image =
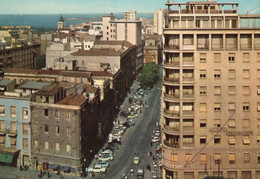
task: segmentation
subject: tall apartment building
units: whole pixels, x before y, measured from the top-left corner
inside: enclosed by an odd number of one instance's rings
[[[238,14],[238,3],[218,3],[214,1],[201,1],[182,3],[172,3],[168,1],[166,4],[168,8],[167,22],[164,31],[164,70],[162,111],[163,178],[168,179],[201,179],[206,176],[220,176],[237,179],[255,179],[260,177],[260,51],[260,28],[240,28],[240,19],[247,17]],[[255,14],[255,18],[260,17]]]
[[[157,10],[154,14],[153,19],[153,26],[154,24],[153,28],[154,26],[153,32],[158,34],[159,35],[163,35],[163,28],[165,25],[165,18],[167,11],[167,9],[161,9]]]
[[[124,20],[137,20],[137,11],[135,10],[132,10],[124,12]]]

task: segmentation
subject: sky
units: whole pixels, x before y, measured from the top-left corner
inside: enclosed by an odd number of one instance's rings
[[[112,12],[115,13],[122,12],[130,10],[137,10],[137,14],[139,12],[145,13],[146,12],[153,12],[160,9],[166,8],[165,4],[167,0],[0,0],[0,14],[52,14],[83,13],[108,13]],[[236,2],[240,3],[239,8],[239,13],[244,15],[247,11],[260,14],[260,0],[217,0],[217,2]],[[182,4],[190,0],[187,0],[175,0],[176,3],[182,2]],[[199,1],[197,0],[191,0],[189,1]]]

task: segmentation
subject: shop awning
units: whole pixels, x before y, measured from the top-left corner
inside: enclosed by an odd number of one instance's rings
[[[15,149],[11,149],[3,147],[4,148],[0,148],[0,163],[7,163],[12,164],[13,158],[15,153],[19,152],[19,150]]]
[[[59,169],[60,165],[56,164],[49,164],[49,168],[55,170]]]
[[[70,171],[71,167],[69,166],[62,166],[60,167],[61,171],[68,172]]]

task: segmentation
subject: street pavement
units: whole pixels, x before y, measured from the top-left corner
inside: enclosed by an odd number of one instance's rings
[[[161,80],[152,88],[150,93],[144,96],[143,101],[146,101],[147,104],[142,109],[142,113],[138,112],[138,118],[134,119],[135,123],[135,126],[131,126],[123,135],[121,139],[122,143],[119,147],[113,154],[114,160],[110,162],[109,161],[110,165],[105,173],[101,174],[97,174],[97,172],[93,178],[90,174],[85,178],[116,179],[121,179],[124,172],[129,178],[136,178],[137,170],[142,168],[145,172],[144,179],[151,179],[152,177],[153,166],[152,162],[153,162],[152,156],[148,156],[148,151],[152,151],[155,156],[155,143],[151,146],[150,140],[157,123],[160,121],[160,115],[161,107],[160,109],[161,99],[160,101],[161,93]],[[40,172],[30,169],[27,171],[22,171],[18,168],[8,167],[4,166],[0,166],[0,179],[37,179]],[[132,105],[128,103],[129,94],[122,105],[121,109],[125,111]],[[134,155],[140,157],[140,163],[137,165],[133,164]],[[65,175],[61,178],[68,179],[75,179],[79,177]],[[127,119],[120,117],[116,119],[119,120],[121,125]],[[55,178],[59,179],[62,177],[52,173],[50,178]],[[134,177],[130,177],[130,168],[134,169]],[[136,80],[132,87],[136,90],[138,86]],[[150,163],[151,169],[150,171],[145,167]],[[93,166],[95,162],[95,158],[89,166]],[[40,178],[48,178],[46,173]]]

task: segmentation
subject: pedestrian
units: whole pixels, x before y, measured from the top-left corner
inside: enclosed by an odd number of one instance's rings
[[[21,172],[23,169],[21,164],[20,167]]]
[[[148,169],[150,172],[151,168],[150,164],[148,164],[148,165]]]
[[[47,177],[50,178],[50,174],[48,170]]]
[[[40,172],[40,176],[42,176],[42,169]]]
[[[154,155],[152,156],[153,160],[155,160]]]
[[[152,156],[152,152],[150,150],[150,156]]]
[[[150,142],[151,147],[154,145],[152,144],[154,143]]]
[[[148,157],[150,155],[150,151],[148,149]]]

